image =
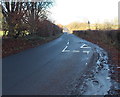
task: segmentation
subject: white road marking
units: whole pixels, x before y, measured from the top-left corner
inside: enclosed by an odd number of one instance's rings
[[[84,44],[79,48],[83,48],[86,44]]]
[[[77,52],[81,52],[78,50],[75,50],[71,51],[76,53]]]
[[[61,51],[63,52],[69,47],[67,46]]]
[[[119,69],[120,69],[120,67],[116,67]]]
[[[84,64],[87,65],[88,65],[88,63]]]
[[[107,80],[111,79],[109,78],[111,77],[106,77]]]
[[[91,52],[89,51],[83,51],[83,53],[89,54]]]
[[[69,41],[68,40],[67,45],[69,45]]]
[[[70,52],[70,50],[66,50],[63,52]]]
[[[89,45],[84,44],[79,48],[92,48],[88,46]]]

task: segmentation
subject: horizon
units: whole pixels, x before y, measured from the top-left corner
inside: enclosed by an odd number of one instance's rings
[[[107,21],[111,22],[112,21],[115,19],[118,19],[118,4],[119,0],[98,0],[100,1],[96,0],[89,0],[91,1],[87,0],[82,1],[80,0],[74,0],[74,3],[73,1],[65,0],[63,4],[63,1],[59,0],[55,0],[55,4],[50,10],[52,14],[51,13],[51,18],[55,23],[65,25],[69,24],[73,22],[86,22],[90,21],[92,23],[90,24],[101,23]]]

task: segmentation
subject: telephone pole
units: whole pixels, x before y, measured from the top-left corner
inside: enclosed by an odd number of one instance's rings
[[[88,21],[88,30],[92,30],[90,28],[90,21]]]

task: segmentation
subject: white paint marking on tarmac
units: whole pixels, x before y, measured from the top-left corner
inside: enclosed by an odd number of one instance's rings
[[[81,51],[78,50],[74,50],[71,52],[77,53]]]
[[[70,50],[66,50],[63,52],[70,52]]]
[[[69,47],[67,46],[61,51],[63,52]]]
[[[84,44],[79,48],[83,48],[86,44]]]
[[[79,48],[92,48],[88,46],[89,45],[84,44]]]
[[[109,78],[111,77],[106,77],[107,80],[111,79]]]
[[[116,67],[119,69],[120,69],[120,67]]]
[[[83,53],[89,54],[91,52],[89,51],[83,51]]]
[[[69,45],[69,41],[68,40],[67,45]]]

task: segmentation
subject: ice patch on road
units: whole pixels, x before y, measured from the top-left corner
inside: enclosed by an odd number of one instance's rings
[[[111,79],[109,76],[110,76],[109,69],[110,71],[109,67],[107,53],[101,48],[100,47],[93,44],[90,44],[94,47],[96,48],[93,48],[94,53],[98,54],[98,59],[97,57],[96,65],[93,66],[92,69],[91,69],[83,75],[82,76],[80,79],[85,78],[82,81],[78,80],[81,81],[77,83],[75,90],[71,91],[74,92],[71,94],[84,95],[107,95],[109,90],[110,90],[111,86],[112,86]]]
[[[106,53],[101,49],[97,48],[96,53],[100,54],[99,55],[99,57],[96,63],[96,66],[92,72],[92,73],[94,76],[90,78],[88,77],[89,78],[85,79],[86,87],[88,88],[86,88],[87,90],[82,94],[85,95],[107,95],[109,90],[110,90],[112,83],[111,85],[111,80],[109,76],[110,76],[109,73],[109,64],[107,64],[107,62],[108,58]]]
[[[105,67],[104,69],[99,72],[100,73],[95,74],[93,78],[90,78],[86,79],[86,83],[87,89],[83,94],[84,95],[107,95],[109,90],[110,90],[111,85],[110,78],[109,76],[108,78],[109,74],[108,71]]]

